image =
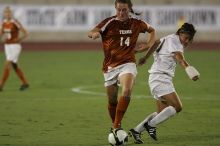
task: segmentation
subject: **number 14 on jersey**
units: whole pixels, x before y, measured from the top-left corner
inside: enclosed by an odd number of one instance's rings
[[[125,45],[129,46],[130,44],[130,37],[124,38],[125,37],[121,37],[120,40],[120,46],[124,46]]]

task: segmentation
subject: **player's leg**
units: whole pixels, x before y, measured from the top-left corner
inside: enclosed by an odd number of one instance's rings
[[[155,117],[162,111],[164,110],[162,109],[165,109],[168,105],[163,102],[164,101],[156,100],[157,110],[157,114],[154,114],[156,115],[144,123],[144,127],[147,131],[148,133],[151,137],[152,138],[155,140],[157,140],[157,136],[156,127],[150,126],[149,126],[148,122],[149,124],[149,120],[150,121]]]
[[[2,77],[0,81],[0,91],[2,91],[5,84],[8,78],[10,73],[10,69],[11,63],[10,61],[5,61],[5,64],[4,65]]]
[[[144,143],[142,139],[141,138],[141,133],[146,130],[145,123],[146,123],[151,120],[151,119],[157,115],[157,113],[158,113],[162,110],[163,106],[159,105],[159,106],[156,107],[158,107],[158,111],[156,112],[154,112],[150,114],[141,122],[134,128],[129,130],[130,137],[131,135],[134,139],[136,144],[139,144]],[[156,102],[157,104],[158,105],[158,102]]]
[[[181,111],[182,109],[182,104],[178,96],[175,92],[172,92],[172,93],[162,96],[160,101],[159,99],[157,102],[158,112],[159,112],[156,116],[149,121],[144,124],[145,127],[149,134],[153,139],[157,140],[156,131],[156,126],[161,123],[167,120],[176,114],[176,113]]]
[[[159,100],[156,100],[157,110],[157,112],[152,113],[145,118],[142,122],[138,124],[135,128],[131,129],[130,128],[129,134],[134,138],[135,142],[135,143],[139,144],[143,143],[143,142],[140,136],[142,132],[146,130],[150,132],[148,127],[150,127],[146,124],[148,124],[148,120],[149,121],[152,119],[165,108],[167,107],[167,105],[163,103]],[[156,136],[156,128],[154,127],[152,127],[154,131],[155,132],[151,134],[151,133],[148,134],[153,135],[151,137],[153,136],[155,140],[157,139]]]
[[[150,120],[157,115],[157,112],[154,112],[150,114],[141,122],[134,128],[133,128],[136,132],[141,133],[144,131],[145,131],[145,129],[144,124]]]
[[[13,52],[13,49],[12,51],[11,45],[9,45],[5,44],[4,47],[4,49],[6,60],[4,64],[3,72],[2,77],[0,83],[0,90],[3,90],[3,87],[8,78],[10,73],[11,61],[13,59],[11,59],[13,55],[12,56]]]
[[[169,106],[165,101],[157,100],[156,101],[157,113],[159,113],[164,110],[167,106]]]
[[[27,81],[21,68],[19,68],[17,63],[19,56],[21,52],[21,45],[19,44],[13,44],[15,45],[11,45],[12,50],[13,48],[12,57],[12,64],[13,68],[21,82],[21,85],[20,90],[24,90],[28,88],[29,86],[28,82]]]
[[[112,123],[114,123],[116,111],[117,104],[118,102],[117,98],[118,94],[118,87],[116,83],[112,85],[106,87],[106,90],[108,98],[108,109],[110,117],[112,121]]]
[[[154,113],[149,114],[142,122],[137,125],[134,129],[136,132],[141,133],[144,131],[145,131],[145,129],[144,124],[150,120],[157,115],[157,112],[152,112]]]
[[[123,117],[126,111],[129,104],[130,100],[131,93],[135,78],[135,76],[131,73],[126,73],[124,74],[120,76],[119,75],[119,80],[122,87],[122,93],[119,99],[116,111],[116,115],[114,123],[114,128],[120,128],[121,124],[120,126]]]
[[[162,111],[156,116],[151,120],[148,122],[150,126],[154,127],[159,124],[168,119],[174,115],[178,112],[180,112],[182,109],[182,104],[178,96],[175,92],[172,93],[168,94],[161,97],[162,101],[163,102],[159,101],[158,100],[158,104],[157,102],[159,108],[163,106]]]
[[[22,70],[20,70],[22,69],[18,67],[18,64],[13,62],[12,65],[12,66],[18,77],[21,81],[22,85],[21,83],[20,90],[24,90],[28,88],[29,86],[29,85],[26,79]]]
[[[142,139],[141,138],[141,133],[146,130],[145,126],[143,125],[157,115],[157,112],[153,112],[155,113],[152,113],[149,115],[140,123],[134,128],[129,130],[129,134],[132,138],[133,136],[134,141],[136,144],[140,144],[144,143]]]

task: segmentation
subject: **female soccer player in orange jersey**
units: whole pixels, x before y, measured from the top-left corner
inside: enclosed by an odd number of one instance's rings
[[[17,20],[13,18],[12,11],[10,8],[11,7],[5,7],[3,14],[4,19],[0,27],[0,37],[4,36],[3,37],[3,38],[5,45],[4,44],[6,59],[5,64],[4,66],[2,79],[0,81],[0,91],[2,91],[6,81],[8,79],[10,71],[11,66],[12,66],[22,83],[20,87],[21,92],[29,87],[27,80],[26,80],[22,71],[18,66],[17,62],[21,51],[21,47],[20,42],[28,36],[28,34],[27,32],[21,24]],[[19,34],[20,30],[23,34],[20,38]]]
[[[105,82],[106,91],[108,98],[108,109],[113,125],[112,130],[113,134],[116,129],[121,128],[121,122],[129,104],[132,90],[137,72],[135,61],[135,52],[140,52],[146,50],[154,44],[155,40],[155,29],[145,22],[135,17],[137,17],[132,8],[132,2],[129,0],[116,0],[115,3],[116,15],[105,19],[89,32],[88,37],[95,40],[101,36],[102,40],[104,55],[103,70]],[[147,32],[151,35],[146,43],[147,44],[143,44],[136,48],[136,44],[139,34]],[[118,101],[118,87],[119,83],[122,88],[121,94]]]

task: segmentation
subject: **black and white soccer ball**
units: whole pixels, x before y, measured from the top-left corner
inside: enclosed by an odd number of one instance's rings
[[[125,145],[128,141],[128,135],[124,130],[120,129],[119,129],[115,131],[115,134],[114,134],[111,132],[108,137],[108,141],[110,145],[115,146],[121,146]]]

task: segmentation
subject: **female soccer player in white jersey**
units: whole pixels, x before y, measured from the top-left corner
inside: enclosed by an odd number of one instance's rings
[[[166,120],[173,116],[182,110],[182,104],[176,92],[172,82],[174,75],[177,61],[185,70],[187,74],[191,79],[195,81],[199,79],[199,72],[185,60],[183,53],[184,52],[184,48],[188,46],[193,40],[194,34],[195,36],[196,31],[193,25],[188,23],[184,23],[181,28],[179,28],[176,34],[172,34],[162,38],[160,40],[156,41],[154,45],[149,49],[144,57],[139,60],[139,65],[143,65],[152,53],[154,52],[154,61],[149,72],[150,73],[149,78],[149,83],[150,89],[152,94],[156,100],[156,103],[158,111],[151,114],[147,117],[139,124],[134,128],[130,130],[130,133],[134,139],[135,143],[139,144],[143,143],[142,138],[141,140],[140,133],[146,129],[150,136],[155,140],[157,140],[156,131],[156,126]]]
[[[5,84],[9,76],[11,67],[12,66],[17,75],[21,81],[20,91],[26,90],[29,86],[28,82],[27,81],[24,76],[23,72],[20,67],[19,67],[17,62],[21,51],[22,50],[21,47],[20,43],[28,36],[28,32],[26,30],[21,24],[19,21],[13,18],[12,10],[11,10],[9,6],[5,7],[3,14],[3,21],[1,25],[0,26],[0,37],[5,36],[3,37],[5,50],[6,59],[3,71],[3,73],[2,77],[0,81],[0,91],[2,91]],[[21,31],[23,35],[19,35],[20,33]]]

